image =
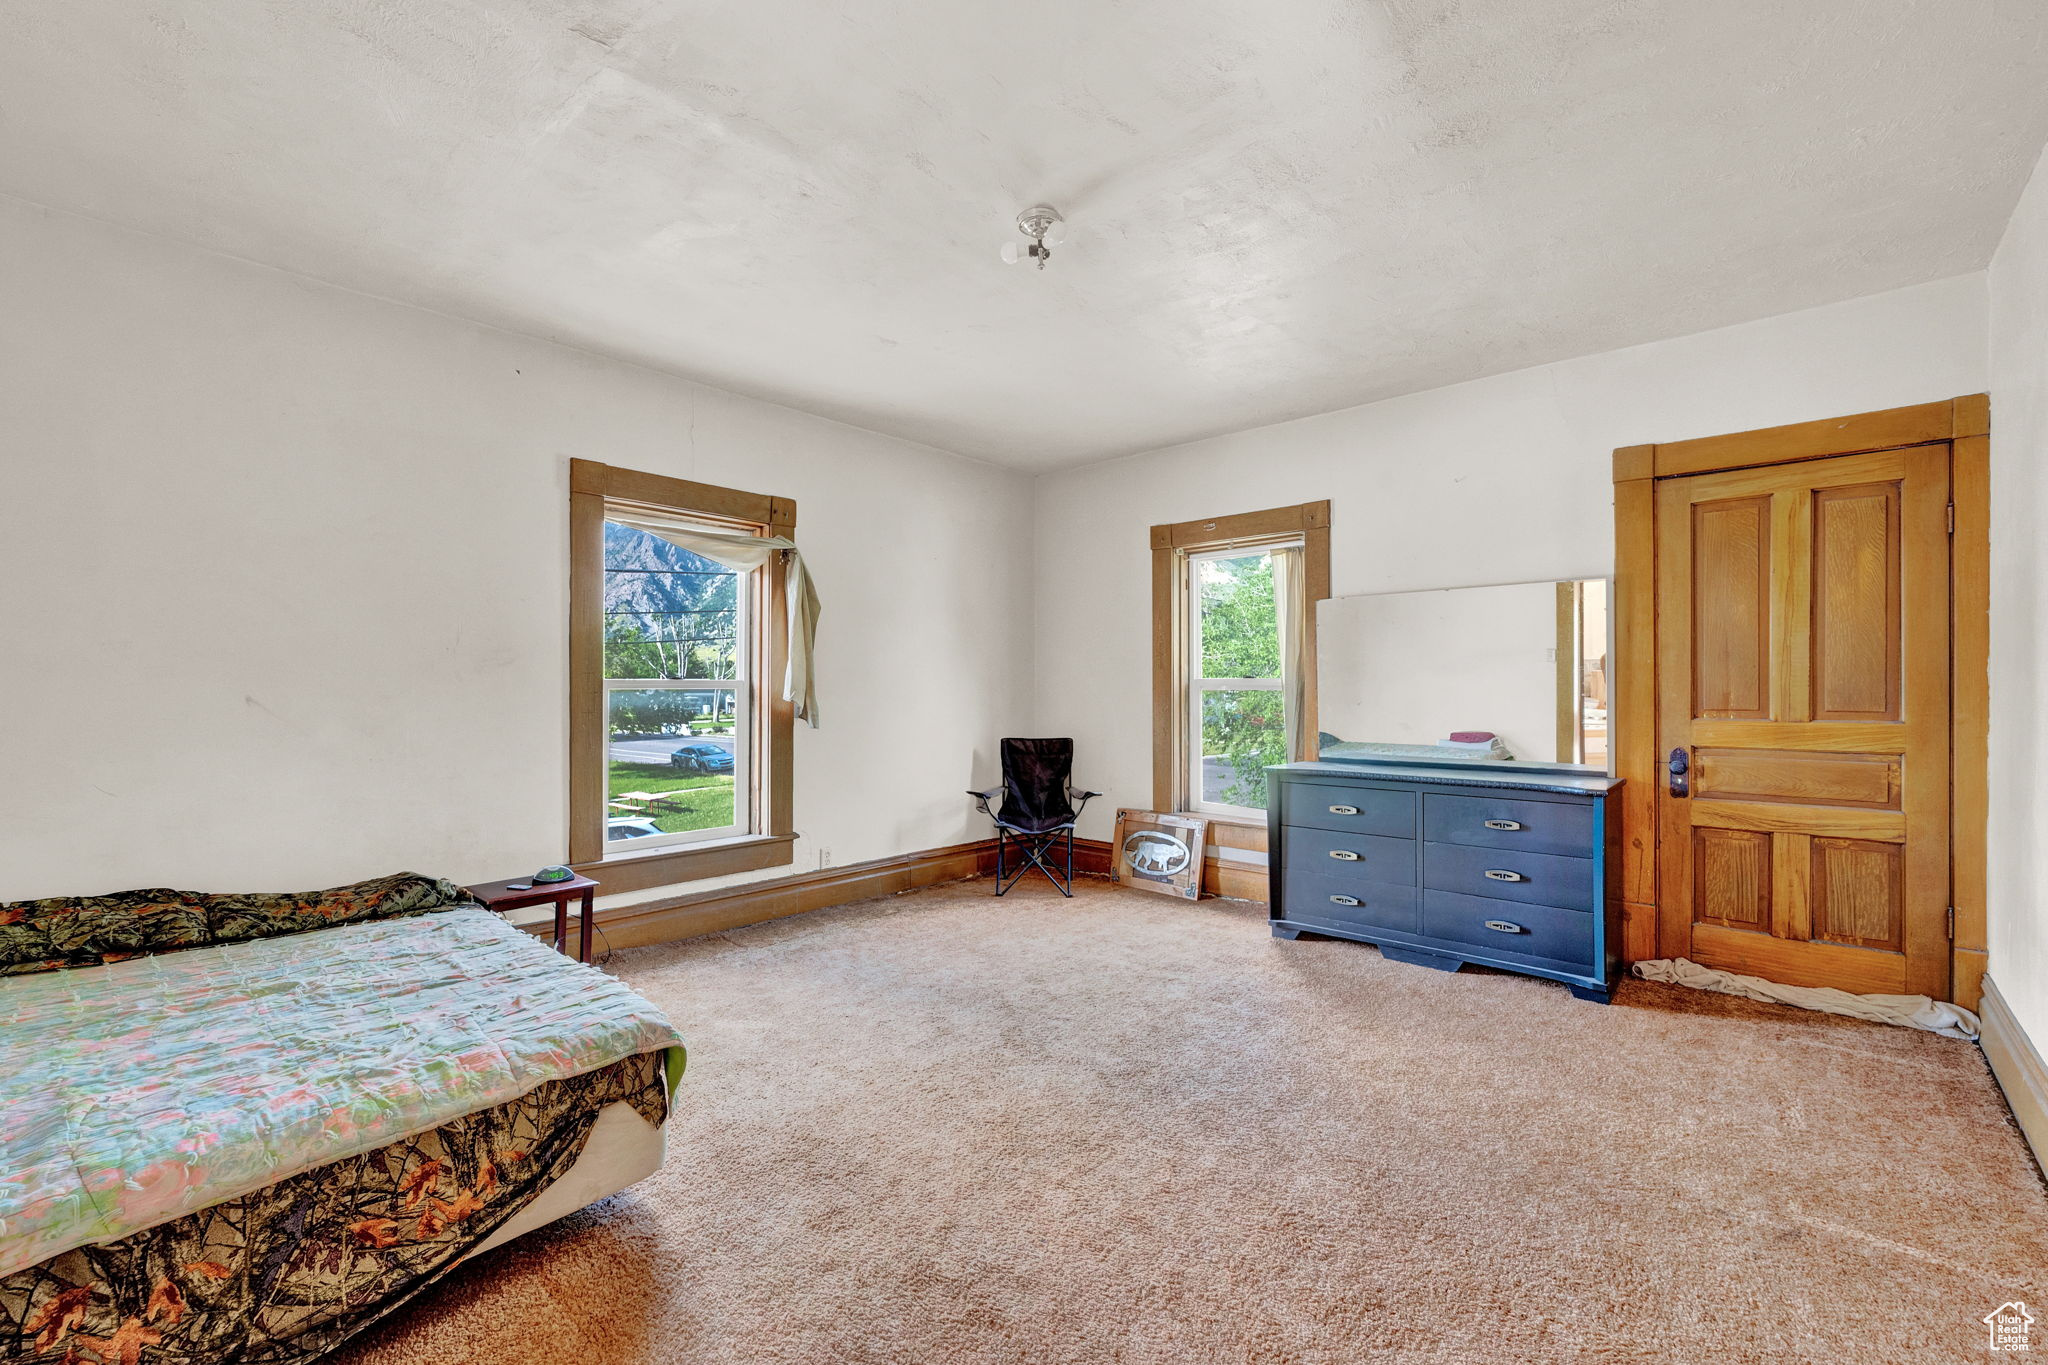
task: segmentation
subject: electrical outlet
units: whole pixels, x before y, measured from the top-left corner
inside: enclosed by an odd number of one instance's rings
[[[821,870],[831,867],[833,863],[833,854],[829,848],[822,847],[817,850],[817,867]]]

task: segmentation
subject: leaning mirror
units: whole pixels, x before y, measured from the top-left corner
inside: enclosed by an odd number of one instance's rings
[[[1317,604],[1318,756],[1327,760],[1530,762],[1609,768],[1609,581],[1589,579],[1330,598]]]

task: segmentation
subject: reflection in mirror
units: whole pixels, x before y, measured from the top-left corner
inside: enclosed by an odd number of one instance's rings
[[[1609,583],[1603,578],[1324,599],[1317,607],[1319,754],[1324,759],[1527,761],[1608,767]]]
[[[1597,579],[1559,584],[1561,612],[1569,605],[1576,615],[1574,630],[1577,646],[1574,664],[1578,681],[1576,717],[1577,739],[1576,757],[1566,758],[1561,750],[1559,761],[1574,761],[1609,770],[1609,661],[1608,580]]]

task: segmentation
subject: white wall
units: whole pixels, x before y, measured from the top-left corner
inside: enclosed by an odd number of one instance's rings
[[[566,468],[572,456],[795,498],[802,542],[826,606],[819,637],[822,729],[796,735],[798,870],[827,846],[840,864],[983,836],[962,791],[994,773],[993,744],[1028,712],[1029,631],[1003,614],[1028,574],[1030,496],[1021,476],[652,372],[3,199],[0,206],[0,740],[0,899],[167,884],[202,889],[303,889],[405,868],[470,880],[516,874],[565,856]]]
[[[1105,838],[1116,807],[1151,804],[1149,525],[1332,498],[1332,590],[1335,595],[1604,576],[1612,571],[1611,451],[1618,446],[1694,437],[1947,398],[1987,388],[1985,282],[1976,274],[1692,336],[1502,375],[1044,477],[1037,481],[1038,578],[1037,730],[1077,737],[1077,776],[1109,795],[1088,814],[1082,833]]]
[[[315,887],[405,866],[468,880],[525,870],[564,851],[566,459],[577,456],[794,497],[827,607],[820,643],[824,729],[797,732],[799,869],[826,847],[840,864],[982,835],[960,791],[993,774],[993,739],[1021,730],[1078,737],[1080,780],[1107,791],[1083,832],[1106,837],[1116,806],[1150,804],[1148,525],[1325,497],[1335,500],[1334,592],[1344,594],[1603,575],[1611,570],[1610,449],[1945,397],[1987,388],[1985,278],[1970,276],[1700,335],[1468,383],[1033,480],[594,356],[0,199],[0,705],[0,899],[158,884],[227,889]],[[2048,808],[2030,796],[2044,745],[2035,680],[2044,667],[2036,523],[2048,450],[2048,192],[2039,173],[1993,270],[1997,341],[1993,972],[2038,1038],[2048,1029],[2048,932],[2031,891]],[[1036,638],[1011,612],[1037,602]]]
[[[2048,635],[2040,618],[2048,603],[2048,410],[2048,159],[2033,174],[1989,271],[1992,466],[1989,973],[2036,1047],[2048,1048],[2048,903],[2039,880],[2048,866],[2039,848],[2048,838],[2048,803],[2039,795],[2044,773],[2048,773],[2048,728],[2044,728],[2042,674],[2048,667]]]

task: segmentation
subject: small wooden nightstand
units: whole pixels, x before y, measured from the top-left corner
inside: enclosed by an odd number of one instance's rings
[[[579,875],[565,881],[534,884],[529,878],[517,878],[470,886],[466,890],[488,909],[499,913],[551,902],[555,905],[554,948],[563,952],[566,943],[569,901],[580,895],[581,907],[578,960],[588,962],[592,959],[594,932],[594,892],[600,883]]]

